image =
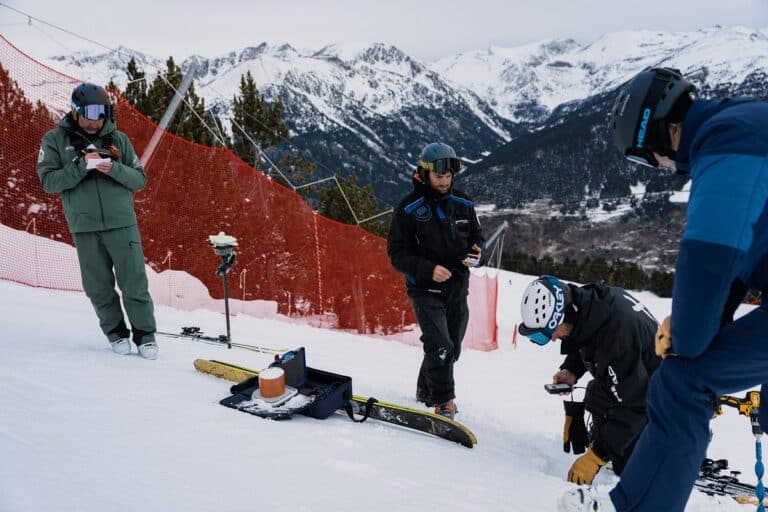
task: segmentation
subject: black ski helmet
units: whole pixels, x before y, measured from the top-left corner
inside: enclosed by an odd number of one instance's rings
[[[423,148],[419,158],[418,168],[420,172],[429,171],[433,171],[441,175],[450,172],[453,174],[457,174],[461,168],[461,163],[452,147],[446,144],[435,142],[427,145]]]
[[[626,158],[634,162],[657,168],[658,162],[652,153],[668,156],[674,156],[669,139],[668,124],[682,121],[692,100],[691,96],[696,90],[695,86],[684,78],[679,70],[668,68],[653,68],[641,72],[625,85],[618,94],[610,113],[609,127],[612,133],[614,145]]]
[[[81,109],[89,105],[105,105],[105,119],[109,120],[113,120],[113,109],[111,104],[111,100],[107,92],[103,87],[90,83],[85,82],[75,87],[72,93],[71,99],[73,112],[76,116]]]

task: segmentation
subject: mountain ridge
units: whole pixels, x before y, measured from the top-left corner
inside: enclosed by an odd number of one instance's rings
[[[249,71],[267,100],[281,99],[292,139],[274,151],[304,151],[319,164],[322,175],[357,173],[359,184],[371,184],[383,203],[392,205],[410,189],[410,176],[422,146],[437,139],[453,145],[468,167],[459,185],[479,201],[524,211],[530,202],[545,200],[551,202],[551,215],[589,220],[605,216],[595,215],[595,205],[609,211],[629,206],[635,216],[668,210],[654,199],[632,198],[632,187],[656,193],[677,191],[685,183],[626,163],[610,146],[605,128],[608,107],[618,87],[642,69],[656,64],[677,67],[697,84],[704,97],[743,93],[768,99],[768,28],[713,27],[687,32],[669,32],[644,30],[609,33],[585,45],[571,39],[550,39],[510,48],[492,47],[423,63],[394,46],[380,43],[331,44],[318,49],[298,49],[289,44],[271,45],[264,43],[213,57],[191,56],[179,64],[185,72],[194,65],[198,92],[215,113],[225,119],[231,116],[231,102],[238,89],[241,75]],[[126,81],[123,70],[131,51],[121,47],[98,57],[79,54],[55,57],[51,64],[75,76],[105,83],[112,77],[120,86]],[[164,60],[136,53],[149,78],[154,74],[147,66],[164,69]]]

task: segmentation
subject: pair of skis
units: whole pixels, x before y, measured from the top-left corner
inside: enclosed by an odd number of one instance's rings
[[[695,483],[695,488],[700,491],[711,496],[728,496],[743,504],[757,504],[757,499],[755,495],[756,486],[752,485],[739,480],[740,471],[728,471],[728,461],[724,459],[713,460],[711,459],[705,459],[702,464],[699,474]],[[763,504],[768,506],[768,500]]]
[[[233,347],[263,353],[274,354],[278,354],[286,352],[288,348],[274,348],[232,341],[225,335],[209,336],[204,334],[199,327],[191,326],[189,327],[182,327],[181,333],[174,333],[161,331],[157,331],[154,335],[178,339],[183,339],[201,342],[216,345],[225,346],[229,348]]]

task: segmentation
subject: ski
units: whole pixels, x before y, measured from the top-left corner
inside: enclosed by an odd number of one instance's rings
[[[695,488],[700,491],[711,496],[729,496],[741,503],[750,503],[757,504],[757,499],[755,496],[755,486],[741,481],[738,478],[741,472],[737,471],[729,471],[727,475],[720,472],[728,469],[728,461],[725,459],[714,460],[710,459],[705,459],[702,464],[699,474],[695,483]]]
[[[229,347],[234,347],[257,352],[273,354],[279,354],[289,350],[282,348],[274,348],[255,345],[237,342],[228,341],[226,336],[222,335],[218,336],[209,336],[204,334],[199,327],[182,327],[182,332],[178,333],[159,331],[155,332],[156,336],[161,336],[178,339],[187,339],[215,345],[221,345]]]
[[[428,434],[461,444],[471,449],[477,442],[475,435],[466,427],[460,423],[428,411],[421,410],[381,401],[374,401],[370,407],[369,418]],[[258,371],[224,362],[212,360],[196,359],[194,363],[195,368],[200,372],[212,375],[229,381],[238,383],[248,378],[258,375]],[[351,404],[353,412],[362,414],[369,402],[369,397],[353,395]],[[345,414],[343,410],[338,411]]]

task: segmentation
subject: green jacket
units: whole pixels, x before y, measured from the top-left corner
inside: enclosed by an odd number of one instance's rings
[[[88,138],[68,114],[61,122],[59,127],[49,131],[43,137],[37,165],[37,170],[43,189],[49,193],[60,193],[67,222],[71,233],[100,231],[135,225],[137,221],[134,209],[133,192],[145,186],[146,176],[130,141],[126,135],[116,129],[114,122],[107,120],[99,133]],[[102,148],[104,142],[108,142],[111,134],[111,143],[119,150],[120,158],[113,162],[113,169],[106,175],[94,169],[88,171],[83,158],[78,158],[77,148],[84,147],[91,143],[98,148]]]

